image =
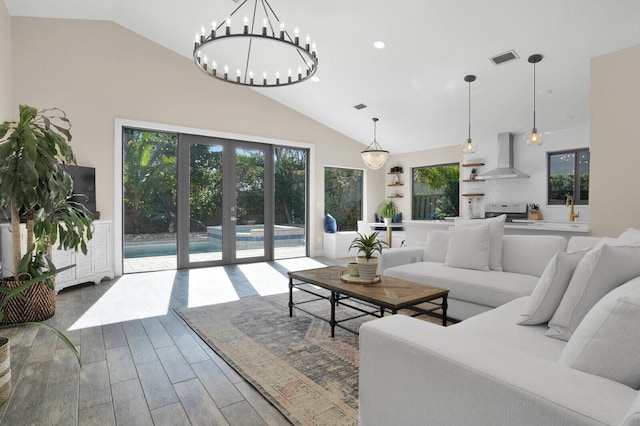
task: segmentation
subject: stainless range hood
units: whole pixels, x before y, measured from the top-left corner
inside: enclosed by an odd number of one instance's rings
[[[497,168],[481,174],[477,176],[477,179],[485,180],[494,179],[523,178],[527,178],[530,176],[518,170],[514,167],[513,148],[514,136],[510,133],[506,132],[498,134],[498,141],[497,145],[498,149],[497,156]]]

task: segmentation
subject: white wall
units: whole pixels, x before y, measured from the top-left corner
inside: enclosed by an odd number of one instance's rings
[[[302,142],[315,145],[314,174],[310,177],[314,190],[315,205],[311,205],[312,254],[322,250],[322,225],[324,186],[323,164],[362,168],[360,155],[363,145],[335,131],[248,88],[220,82],[201,73],[190,60],[170,51],[111,22],[13,17],[11,21],[13,58],[13,109],[21,102],[40,108],[57,106],[66,111],[72,123],[72,145],[79,164],[96,168],[97,207],[104,219],[115,219],[114,164],[116,158],[114,124],[116,119],[157,123],[207,131],[222,132],[266,140]],[[366,197],[377,197],[382,183],[383,173],[367,173]]]
[[[0,123],[9,120],[15,119],[18,114],[18,107],[13,108],[12,98],[12,59],[12,52],[11,19],[9,15],[4,1],[0,1],[0,93]]]
[[[547,204],[547,153],[577,148],[589,148],[589,129],[585,126],[545,132],[545,140],[542,146],[532,147],[525,144],[526,135],[521,134],[514,137],[514,164],[515,168],[529,175],[529,178],[515,179],[502,179],[485,181],[480,183],[465,184],[465,193],[472,187],[485,194],[481,202],[482,206],[477,206],[484,212],[484,204],[494,202],[522,202],[539,204],[542,211],[544,220],[553,221],[568,221],[569,207]],[[484,143],[480,144],[476,153],[464,155],[464,162],[472,162],[476,159],[486,164],[477,172],[488,171],[496,167],[497,163],[497,136],[486,138]],[[581,214],[576,221],[589,222],[589,206],[576,206],[575,210]],[[463,169],[463,178],[467,179],[470,170]]]
[[[484,197],[472,198],[473,213],[478,216],[484,216],[484,204],[494,202],[523,202],[540,204],[545,220],[556,221],[568,221],[569,207],[547,205],[547,153],[569,149],[589,147],[589,129],[585,127],[575,127],[567,129],[545,132],[546,140],[541,147],[530,147],[525,144],[525,135],[516,135],[514,139],[514,163],[516,168],[528,174],[530,178],[497,180],[472,183],[461,183],[461,193],[485,193]],[[495,168],[497,163],[497,134],[479,138],[478,149],[475,153],[463,155],[461,151],[462,143],[450,147],[391,156],[389,162],[385,165],[386,171],[397,164],[404,167],[404,173],[401,178],[405,184],[403,187],[387,187],[387,194],[397,191],[404,193],[404,197],[396,200],[402,212],[406,214],[403,219],[411,219],[411,168],[451,163],[467,163],[482,162],[486,165],[478,169],[478,173]],[[589,206],[577,206],[576,210],[581,214],[577,221],[589,222]],[[468,204],[469,197],[460,197],[460,212],[463,217],[469,217]],[[469,178],[470,168],[461,167],[461,180]],[[387,183],[391,182],[391,177],[387,176]]]
[[[640,121],[639,117],[640,83],[637,78],[640,67],[640,45],[592,59],[591,66],[591,181],[590,185],[591,211],[590,227],[594,235],[603,236],[615,236],[629,227],[640,228],[640,201],[638,186],[640,179]]]

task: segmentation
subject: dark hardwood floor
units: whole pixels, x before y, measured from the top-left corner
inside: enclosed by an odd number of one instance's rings
[[[12,395],[0,408],[0,424],[21,425],[285,425],[290,423],[278,411],[219,357],[173,312],[173,308],[221,303],[252,295],[265,295],[288,291],[286,272],[338,263],[329,259],[298,258],[272,262],[198,269],[131,274],[97,285],[84,285],[66,289],[58,294],[56,315],[47,322],[63,330],[78,348],[82,358],[82,369],[78,365],[74,356],[55,335],[39,327],[10,329],[0,332],[11,338]]]

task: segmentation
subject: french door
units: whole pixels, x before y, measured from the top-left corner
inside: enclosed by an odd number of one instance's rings
[[[252,262],[272,259],[274,238],[273,195],[274,180],[273,161],[273,146],[197,135],[180,134],[178,148],[178,255],[178,269],[213,265]]]

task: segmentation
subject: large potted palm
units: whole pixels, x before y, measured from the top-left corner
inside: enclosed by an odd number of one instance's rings
[[[80,203],[73,201],[73,181],[64,168],[64,164],[75,164],[75,157],[70,146],[70,124],[64,112],[58,109],[40,111],[22,104],[19,109],[19,121],[6,121],[0,127],[0,205],[9,210],[11,218],[10,230],[12,243],[9,250],[13,255],[8,257],[3,252],[2,272],[0,280],[0,329],[17,326],[41,326],[57,334],[74,353],[80,363],[79,355],[75,347],[62,332],[40,321],[50,318],[55,312],[55,297],[54,278],[57,270],[51,261],[51,248],[54,243],[64,250],[81,250],[87,254],[87,243],[92,237],[92,214]],[[11,383],[10,378],[8,339],[0,337],[0,402],[7,398]]]
[[[52,263],[50,255],[52,244],[57,243],[59,248],[87,251],[87,242],[92,236],[92,214],[80,203],[73,201],[73,181],[64,168],[64,164],[75,164],[75,157],[69,144],[71,139],[69,121],[63,111],[56,109],[39,111],[26,105],[20,105],[18,122],[8,121],[0,125],[0,205],[10,210],[11,254],[10,260],[3,252],[2,277],[0,287],[14,289],[38,277],[43,278],[24,289],[25,297],[14,298],[4,306],[2,324],[44,320],[55,313],[55,291],[53,281],[56,269]],[[29,304],[29,298],[36,299],[34,304]]]

